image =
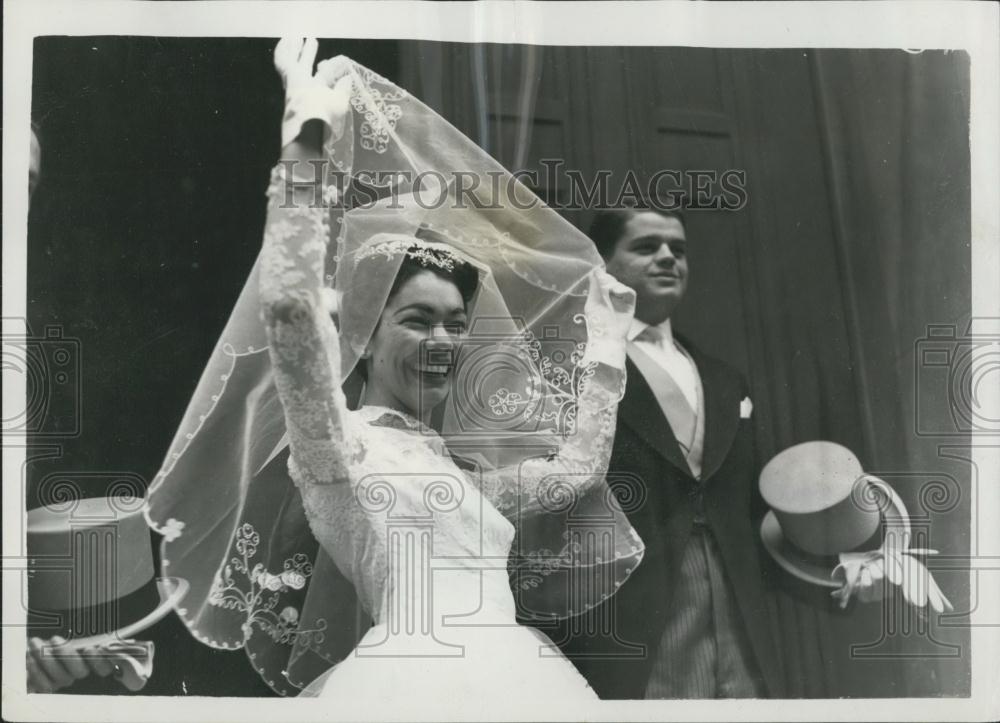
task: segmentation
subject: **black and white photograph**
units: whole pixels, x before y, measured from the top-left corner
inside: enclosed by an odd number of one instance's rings
[[[453,2],[13,2],[4,5],[3,363],[4,593],[3,716],[5,720],[993,720],[999,715],[1000,547],[995,524],[1000,446],[1000,40],[998,7],[977,3]]]

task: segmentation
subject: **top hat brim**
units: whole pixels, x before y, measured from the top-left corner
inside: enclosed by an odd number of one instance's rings
[[[760,535],[765,548],[779,566],[797,578],[812,584],[835,589],[841,587],[842,583],[833,577],[833,572],[839,562],[836,555],[832,556],[832,563],[824,564],[822,559],[804,552],[794,545],[785,537],[774,511],[770,509],[761,523]],[[887,486],[888,501],[897,519],[909,519],[905,506],[894,490]]]
[[[142,618],[128,625],[113,631],[83,638],[75,638],[67,642],[74,648],[81,649],[103,645],[111,642],[121,640],[127,640],[158,622],[168,614],[180,601],[188,591],[190,585],[186,579],[168,577],[155,580],[160,598],[160,603],[148,614]]]

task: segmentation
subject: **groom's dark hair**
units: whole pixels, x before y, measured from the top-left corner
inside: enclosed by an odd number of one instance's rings
[[[589,227],[588,235],[595,245],[602,258],[606,260],[614,254],[618,242],[621,238],[626,224],[636,213],[652,212],[667,218],[676,218],[686,228],[686,220],[682,211],[661,209],[644,202],[629,207],[597,210]]]

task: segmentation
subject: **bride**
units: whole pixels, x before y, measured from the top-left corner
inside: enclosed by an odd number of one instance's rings
[[[516,624],[517,613],[543,621],[581,613],[612,594],[642,558],[642,545],[604,479],[624,380],[625,340],[635,296],[602,270],[590,242],[548,208],[523,203],[529,192],[456,130],[402,90],[343,57],[321,63],[314,75],[315,41],[280,41],[274,57],[286,87],[282,161],[273,172],[261,254],[197,390],[167,460],[148,493],[147,519],[163,536],[163,574],[188,578],[192,589],[178,612],[195,637],[218,648],[245,647],[254,666],[275,691],[353,700],[385,697],[439,704],[454,690],[486,700],[596,698],[574,667],[541,632]],[[463,204],[448,176],[460,170],[507,185],[489,190],[500,203]],[[365,380],[360,408],[350,411],[341,384],[353,371]],[[374,624],[351,641],[351,595]],[[372,170],[392,169],[390,184],[374,184]],[[287,477],[272,463],[288,444]],[[366,187],[369,202],[349,203],[347,195]],[[326,163],[337,172],[314,175]],[[428,188],[440,202],[425,203]],[[331,176],[351,181],[339,189]]]

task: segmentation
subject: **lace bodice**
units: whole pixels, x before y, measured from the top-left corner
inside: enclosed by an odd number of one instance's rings
[[[527,461],[516,467],[470,472],[460,469],[451,459],[441,437],[406,414],[374,406],[348,412],[341,388],[338,332],[322,301],[322,283],[327,244],[326,212],[321,208],[283,207],[284,181],[276,168],[271,187],[260,272],[260,296],[276,384],[283,405],[290,443],[289,471],[301,493],[313,533],[344,574],[353,582],[363,603],[377,621],[386,617],[388,600],[398,597],[400,581],[388,562],[402,544],[428,566],[473,572],[476,582],[485,578],[484,597],[495,604],[486,607],[513,616],[513,604],[506,577],[506,560],[515,531],[511,519],[544,511],[544,500],[568,486],[581,491],[603,482],[613,438],[616,407],[625,371],[601,363],[589,371],[578,402],[575,430],[553,456]],[[461,584],[447,587],[458,595]]]

